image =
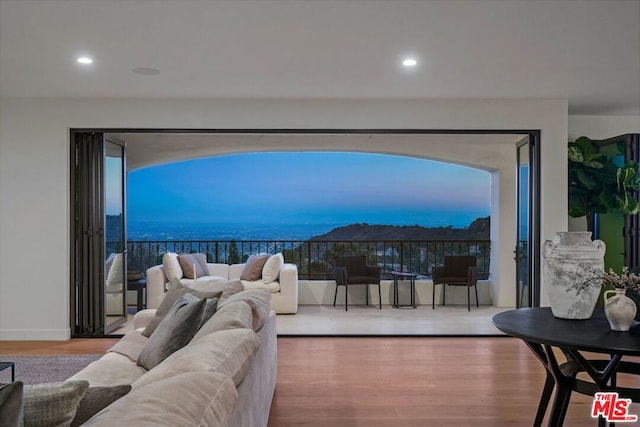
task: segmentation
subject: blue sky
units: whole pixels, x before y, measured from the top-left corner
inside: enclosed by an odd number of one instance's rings
[[[380,224],[466,227],[475,218],[490,215],[490,173],[481,170],[428,160],[379,154],[297,152],[293,153],[260,153],[229,155],[185,161],[137,170],[128,174],[128,220],[134,222],[140,221],[198,223],[307,224],[346,224],[358,222]]]

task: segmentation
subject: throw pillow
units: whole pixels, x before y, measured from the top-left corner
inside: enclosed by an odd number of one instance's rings
[[[216,313],[219,298],[215,297],[210,299],[206,299],[206,302],[203,310],[202,317],[197,328],[196,332]],[[190,293],[186,293],[183,297],[185,299],[190,303],[199,301],[201,299]]]
[[[193,301],[188,297],[182,297],[175,303],[160,323],[145,345],[140,354],[138,359],[137,364],[148,370],[150,370],[157,365],[174,352],[187,344],[193,337],[200,326],[201,321],[206,302],[204,298]]]
[[[265,263],[262,270],[262,279],[265,284],[271,283],[278,280],[281,268],[284,264],[284,258],[282,253],[277,253],[269,258]]]
[[[205,298],[209,299],[214,297],[219,298],[223,291],[217,291],[205,292],[178,285],[177,288],[168,290],[165,294],[165,296],[160,305],[157,309],[153,319],[149,323],[142,333],[143,336],[150,337],[163,319],[176,302],[187,293],[190,293],[199,298]]]
[[[131,385],[117,385],[119,386],[107,387],[92,387],[88,388],[84,396],[80,402],[74,418],[71,423],[71,427],[80,426],[90,419],[90,418],[115,401],[128,393],[132,389]]]
[[[4,427],[19,427],[23,418],[23,383],[19,381],[0,386],[0,425]]]
[[[112,286],[116,284],[122,284],[124,279],[123,264],[122,260],[123,256],[122,253],[119,253],[114,256],[110,266],[109,266],[108,270],[107,278],[106,282],[108,286]],[[106,261],[109,263],[109,260]]]
[[[202,268],[201,264],[196,261],[195,257],[191,254],[178,254],[178,260],[184,275],[183,277],[190,279],[195,279],[206,275]]]
[[[269,257],[269,254],[260,254],[258,255],[251,255],[247,260],[244,268],[241,274],[240,278],[241,280],[254,281],[259,280],[261,276],[263,267]]]
[[[168,252],[164,254],[162,261],[164,269],[164,272],[169,281],[174,280],[178,280],[183,277],[183,273],[182,269],[178,260],[178,253]]]
[[[69,425],[75,416],[79,403],[85,394],[89,386],[89,381],[65,381],[59,382],[30,385],[25,385],[23,398],[24,412],[24,426],[62,426]]]
[[[210,275],[209,268],[207,261],[207,255],[203,253],[192,253],[194,254],[190,254],[195,258],[196,262],[200,265],[203,271],[203,276],[207,276]]]
[[[222,292],[222,295],[219,297],[220,303],[233,295],[244,290],[244,284],[238,279],[229,280],[229,281],[217,279],[213,279],[214,280],[196,282],[190,286],[191,289],[195,289],[205,293],[214,292]]]

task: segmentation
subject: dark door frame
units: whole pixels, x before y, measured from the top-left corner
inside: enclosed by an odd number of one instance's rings
[[[495,134],[499,135],[503,134],[528,135],[533,148],[534,158],[540,160],[540,129],[530,129],[349,129],[331,128],[327,129],[259,128],[201,128],[195,129],[173,128],[155,128],[151,129],[129,128],[71,128],[71,140],[73,145],[73,134],[80,132],[121,133],[198,133],[221,134],[287,134],[310,135],[335,134],[354,135],[360,134],[415,135],[443,134],[468,135],[476,134],[480,135]],[[532,306],[539,306],[540,296],[540,266],[539,262],[540,256],[540,162],[536,161],[535,167],[531,168],[531,182],[536,188],[535,194],[530,195],[533,199],[530,205],[532,230],[530,267],[532,295]],[[72,325],[75,313],[71,312]],[[74,283],[71,283],[73,295]],[[76,309],[72,303],[71,310]]]

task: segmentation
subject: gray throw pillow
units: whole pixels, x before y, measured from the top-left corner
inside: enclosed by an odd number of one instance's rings
[[[60,382],[48,383],[24,386],[23,400],[24,416],[24,425],[34,427],[68,426],[74,418],[79,404],[90,384],[86,381],[64,381]]]
[[[250,281],[256,281],[260,279],[262,275],[262,270],[266,262],[270,256],[269,254],[261,254],[257,255],[251,255],[247,260],[244,268],[241,274],[240,279]]]
[[[172,307],[167,314],[162,320],[143,348],[136,363],[149,371],[174,352],[186,345],[193,337],[200,327],[205,305],[207,301],[203,298],[194,301],[192,296],[187,296],[179,299]]]
[[[0,386],[0,427],[16,427],[20,426],[23,418],[23,383],[19,381]]]
[[[186,294],[189,293],[201,299],[205,298],[209,299],[214,298],[219,298],[222,294],[222,290],[217,290],[209,292],[204,292],[180,285],[178,285],[177,288],[168,290],[165,294],[165,296],[160,305],[157,309],[153,319],[149,323],[142,333],[143,336],[150,338],[160,323],[175,303],[177,301]]]
[[[206,299],[206,302],[202,313],[202,317],[196,330],[196,334],[200,329],[215,313],[217,309],[219,298],[215,297],[210,299]],[[201,299],[192,294],[188,293],[181,297],[190,303],[197,302]]]
[[[207,255],[203,253],[192,253],[194,254],[190,254],[195,258],[196,262],[200,265],[204,273],[203,275],[206,276],[210,275],[209,268],[207,261]]]
[[[131,389],[131,385],[119,385],[111,387],[91,387],[89,388],[80,402],[74,418],[71,424],[71,427],[80,426],[90,419],[90,418],[115,401],[128,393]]]
[[[192,254],[179,254],[178,259],[179,263],[183,271],[184,277],[190,279],[195,279],[207,275],[203,269],[201,265]]]

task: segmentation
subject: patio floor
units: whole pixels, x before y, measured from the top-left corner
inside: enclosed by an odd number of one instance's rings
[[[377,306],[349,306],[349,310],[345,311],[344,306],[300,305],[296,315],[277,315],[278,336],[298,335],[417,335],[504,335],[492,325],[492,318],[495,314],[511,309],[488,306],[473,307],[469,313],[466,305],[446,306],[437,306],[434,311],[429,304],[415,308],[404,308],[396,309],[384,304],[381,311]]]

